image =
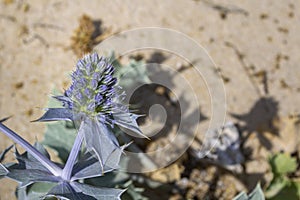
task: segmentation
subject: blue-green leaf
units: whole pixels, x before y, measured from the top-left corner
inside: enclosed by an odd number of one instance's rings
[[[114,114],[115,124],[117,124],[120,128],[122,130],[128,134],[129,134],[135,137],[143,138],[147,138],[148,137],[144,135],[139,128],[138,124],[137,124],[136,120],[138,117],[139,116],[128,112],[120,113]]]
[[[115,200],[120,199],[121,194],[125,191],[125,190],[110,188],[98,188],[90,186],[86,184],[76,183],[78,182],[71,182],[72,186],[87,195],[89,195],[95,197],[96,199],[107,200]]]
[[[48,192],[46,196],[49,197],[57,197],[61,199],[78,200],[88,199],[87,200],[93,199],[95,198],[90,198],[79,192],[75,191],[73,187],[70,184],[70,183],[64,181],[64,182],[61,183],[55,186]]]
[[[0,155],[0,161],[1,163],[4,159],[6,154],[10,151],[13,146],[12,144],[11,146],[10,146],[3,151]]]
[[[101,164],[97,158],[96,160],[96,156],[91,154],[90,152],[85,153],[83,157],[79,159],[79,160],[75,165],[73,169],[73,172],[72,181],[80,179],[92,178],[102,176],[104,172],[105,173],[110,172],[119,167],[120,158],[123,151],[127,146],[128,145],[123,145],[125,146],[120,147],[120,149],[116,148],[107,159],[107,160],[103,167],[103,171],[101,170],[102,168]]]
[[[137,61],[133,59],[130,59],[130,61],[128,65],[122,65],[118,60],[116,57],[114,52],[110,52],[109,59],[109,63],[110,61],[113,65],[115,69],[115,76],[116,76],[118,80],[118,84],[122,87],[127,89],[132,87],[136,84],[147,84],[151,83],[151,81],[149,77],[145,62],[141,61]]]
[[[0,122],[0,130],[7,136],[23,147],[25,149],[37,160],[39,161],[39,163],[45,167],[55,175],[61,174],[60,173],[62,169],[52,162],[44,155],[40,152],[38,150],[25,140],[19,135],[10,129]]]
[[[37,182],[39,183],[35,183],[28,187],[22,187],[18,188],[18,199],[21,200],[39,200],[43,199],[50,189],[54,187],[58,183],[51,183],[41,182]],[[55,200],[58,198],[52,199],[51,197],[51,200]],[[50,200],[50,198],[47,198],[47,200]]]
[[[18,161],[18,163],[10,165],[7,169],[9,171],[6,176],[20,183],[22,187],[29,185],[35,182],[57,182],[61,180],[59,177],[55,176],[44,166],[32,155],[30,153],[26,152],[21,155],[19,153],[16,148],[16,152],[15,154]],[[38,143],[35,143],[35,148],[43,155],[48,158],[50,158],[48,152],[44,149],[42,145]]]
[[[1,178],[6,175],[7,175],[9,171],[0,163],[0,178]]]
[[[124,190],[109,188],[99,188],[93,187],[88,185],[75,182],[63,182],[54,187],[48,192],[47,196],[53,196],[58,197],[63,199],[78,200],[115,200],[120,199],[120,195],[124,192]]]
[[[103,174],[101,168],[102,167],[101,164],[95,155],[94,155],[89,152],[88,152],[84,154],[83,157],[78,160],[73,169],[72,177],[72,181],[78,180],[79,179],[83,179],[96,177],[101,176],[105,173],[109,172],[113,170],[113,168],[110,168],[104,167]]]
[[[242,192],[233,199],[234,200],[265,200],[264,194],[261,188],[260,184],[257,184],[256,188],[247,196],[248,195],[244,192]]]
[[[151,83],[151,81],[148,75],[146,65],[143,61],[140,61],[130,60],[130,62],[127,66],[123,66],[119,68],[117,68],[116,73],[115,73],[119,81],[118,83],[121,87],[128,88],[132,87],[136,84],[147,84]]]
[[[43,144],[57,151],[59,157],[64,163],[67,159],[73,145],[76,135],[76,129],[67,127],[67,122],[63,122],[59,122],[48,124],[47,125],[47,129],[44,138]]]
[[[9,169],[9,173],[6,176],[20,183],[22,187],[29,185],[35,182],[58,182],[61,180],[56,176],[55,176],[50,173],[46,171],[39,170],[33,169]]]
[[[115,151],[122,151],[122,150],[119,146],[117,139],[115,137],[113,132],[105,125],[95,120],[93,120],[87,119],[84,123],[84,130],[86,145],[87,150],[88,150],[95,153],[100,161],[101,167],[102,172],[103,172],[105,164],[107,161],[110,155]]]
[[[62,108],[48,108],[46,112],[45,112],[43,116],[33,122],[39,122],[56,121],[70,121],[74,120],[74,117],[72,111],[70,109]]]

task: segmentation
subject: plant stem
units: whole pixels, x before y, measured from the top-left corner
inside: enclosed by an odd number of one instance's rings
[[[65,166],[62,171],[62,179],[67,180],[65,181],[70,181],[71,179],[73,168],[79,152],[81,148],[81,145],[83,141],[84,136],[83,129],[84,120],[81,124],[77,135],[70,153]]]
[[[45,167],[54,175],[56,176],[60,176],[62,172],[62,169],[59,167],[45,156],[35,148],[29,143],[21,137],[16,133],[10,129],[0,122],[0,131],[1,131],[15,142],[23,147],[27,152],[33,156]]]

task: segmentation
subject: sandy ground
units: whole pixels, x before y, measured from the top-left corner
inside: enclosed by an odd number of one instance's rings
[[[5,123],[12,129],[19,133],[31,142],[42,139],[45,126],[40,123],[29,123],[39,117],[43,112],[40,108],[46,107],[48,99],[53,88],[66,88],[68,84],[68,73],[72,70],[77,58],[70,48],[71,37],[81,15],[86,14],[96,20],[101,20],[101,26],[113,33],[134,28],[151,26],[170,28],[186,34],[191,37],[206,49],[224,76],[227,101],[227,109],[232,113],[243,114],[248,113],[261,98],[269,98],[278,103],[273,106],[274,114],[283,118],[292,115],[298,115],[300,111],[299,103],[300,97],[300,59],[299,54],[300,38],[299,34],[300,2],[291,0],[260,0],[244,1],[232,0],[220,1],[188,0],[140,1],[136,0],[104,1],[64,1],[56,0],[50,1],[2,0],[0,4],[0,118],[11,116],[13,117]],[[14,191],[11,181],[1,180],[0,199],[13,199]],[[0,151],[13,143],[5,135],[0,135]],[[233,118],[228,114],[226,120],[245,121]]]

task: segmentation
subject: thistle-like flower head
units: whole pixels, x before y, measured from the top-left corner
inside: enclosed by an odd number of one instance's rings
[[[140,130],[136,121],[138,115],[131,114],[127,106],[121,103],[126,93],[120,91],[120,87],[116,85],[117,79],[113,77],[114,73],[114,68],[109,59],[103,57],[99,57],[96,52],[92,54],[88,54],[78,61],[75,71],[71,74],[72,80],[72,84],[64,93],[64,95],[53,97],[63,103],[64,108],[48,108],[46,113],[36,121],[50,121],[65,120],[78,121],[80,122],[85,121],[86,124],[98,122],[97,128],[101,124],[106,126],[107,125],[114,126],[115,124],[127,131],[139,137],[145,137]]]
[[[79,60],[76,66],[76,70],[71,74],[72,79],[72,83],[70,87],[65,91],[65,98],[56,97],[63,102],[64,107],[72,110],[76,114],[83,114],[91,118],[95,118],[96,117],[103,122],[107,122],[113,125],[112,114],[122,108],[121,104],[117,103],[117,100],[120,95],[116,86],[117,79],[113,77],[114,73],[114,68],[112,64],[108,62],[108,59],[98,56],[96,52],[85,56]]]
[[[145,137],[139,128],[136,120],[138,116],[129,112],[128,107],[120,103],[124,95],[119,89],[116,84],[117,80],[113,77],[114,73],[114,68],[107,58],[99,57],[96,53],[87,55],[78,61],[75,71],[71,74],[72,80],[71,86],[65,91],[64,95],[53,97],[63,103],[64,108],[48,108],[46,113],[36,121],[47,121],[70,120],[80,125],[86,146],[87,150],[96,154],[101,164],[103,172],[105,164],[111,155],[122,151],[112,129],[108,125],[112,127],[116,125],[124,131],[138,137]],[[115,168],[115,166],[110,163],[110,168]]]

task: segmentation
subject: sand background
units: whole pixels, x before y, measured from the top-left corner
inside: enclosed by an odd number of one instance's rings
[[[216,1],[171,0],[157,1],[120,0],[108,1],[71,1],[49,0],[51,1],[4,0],[0,1],[0,118],[12,116],[5,124],[20,134],[29,141],[42,140],[45,125],[41,123],[31,123],[30,121],[38,118],[44,112],[40,109],[46,107],[53,88],[66,88],[69,83],[68,75],[76,63],[77,57],[70,47],[71,43],[71,37],[78,24],[79,17],[87,13],[92,19],[101,21],[101,27],[112,33],[140,27],[152,26],[170,28],[184,33],[191,37],[206,49],[227,80],[225,84],[227,99],[227,108],[230,112],[242,114],[248,113],[258,100],[263,97],[272,99],[279,103],[275,114],[282,118],[287,118],[292,115],[299,115],[300,109],[299,103],[300,97],[300,58],[299,54],[300,38],[300,2],[291,0],[264,0],[240,1],[236,0]],[[1,180],[0,199],[13,199],[14,189],[10,180]],[[0,151],[12,144],[12,141],[2,134],[0,138]],[[296,140],[297,136],[293,135],[294,138],[280,138],[284,144],[288,140]],[[252,79],[244,68],[252,68]],[[263,73],[267,74],[266,84],[261,79]],[[235,120],[228,115],[227,120]],[[256,87],[260,90],[258,94]]]

